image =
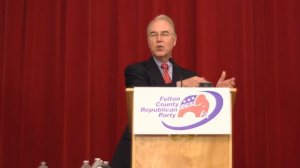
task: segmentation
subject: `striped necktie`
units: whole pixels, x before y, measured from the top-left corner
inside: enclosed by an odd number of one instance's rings
[[[171,78],[170,78],[168,70],[168,64],[164,63],[161,65],[161,67],[163,70],[163,77],[165,84],[168,84],[172,82]]]

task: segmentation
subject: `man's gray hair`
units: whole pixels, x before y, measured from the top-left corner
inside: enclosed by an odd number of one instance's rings
[[[175,36],[176,34],[175,25],[173,21],[169,16],[163,14],[156,16],[148,25],[147,30],[147,34],[148,36],[150,32],[150,28],[153,22],[159,20],[163,20],[168,22],[172,27],[174,31]]]

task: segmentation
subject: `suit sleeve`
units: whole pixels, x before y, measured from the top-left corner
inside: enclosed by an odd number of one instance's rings
[[[126,87],[143,86],[149,86],[149,81],[147,81],[147,79],[143,73],[136,68],[132,66],[128,66],[127,68],[126,66],[125,73],[125,79]]]

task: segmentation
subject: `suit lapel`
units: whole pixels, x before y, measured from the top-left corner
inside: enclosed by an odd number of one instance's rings
[[[164,83],[164,81],[160,71],[158,68],[157,64],[155,62],[152,57],[146,62],[146,67],[149,77],[155,86],[156,85],[163,85]]]
[[[172,82],[174,82],[182,80],[181,77],[182,79],[181,72],[181,71],[178,66],[173,64],[173,71],[172,78]]]
[[[164,85],[164,81],[161,73],[157,65],[153,59],[153,57],[152,57],[147,61],[146,62],[146,66],[147,72],[151,81],[152,83],[153,81],[153,85],[160,85],[158,86]],[[181,71],[178,66],[173,64],[173,68],[172,81],[175,82],[183,79],[180,78],[182,78],[180,72]],[[174,60],[170,62],[174,62]]]

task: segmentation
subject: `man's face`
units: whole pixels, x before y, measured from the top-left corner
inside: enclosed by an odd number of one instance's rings
[[[155,20],[150,26],[148,32],[148,45],[151,52],[156,58],[162,61],[168,61],[172,53],[173,48],[176,44],[177,37],[176,36],[173,28],[167,21],[161,20]]]

